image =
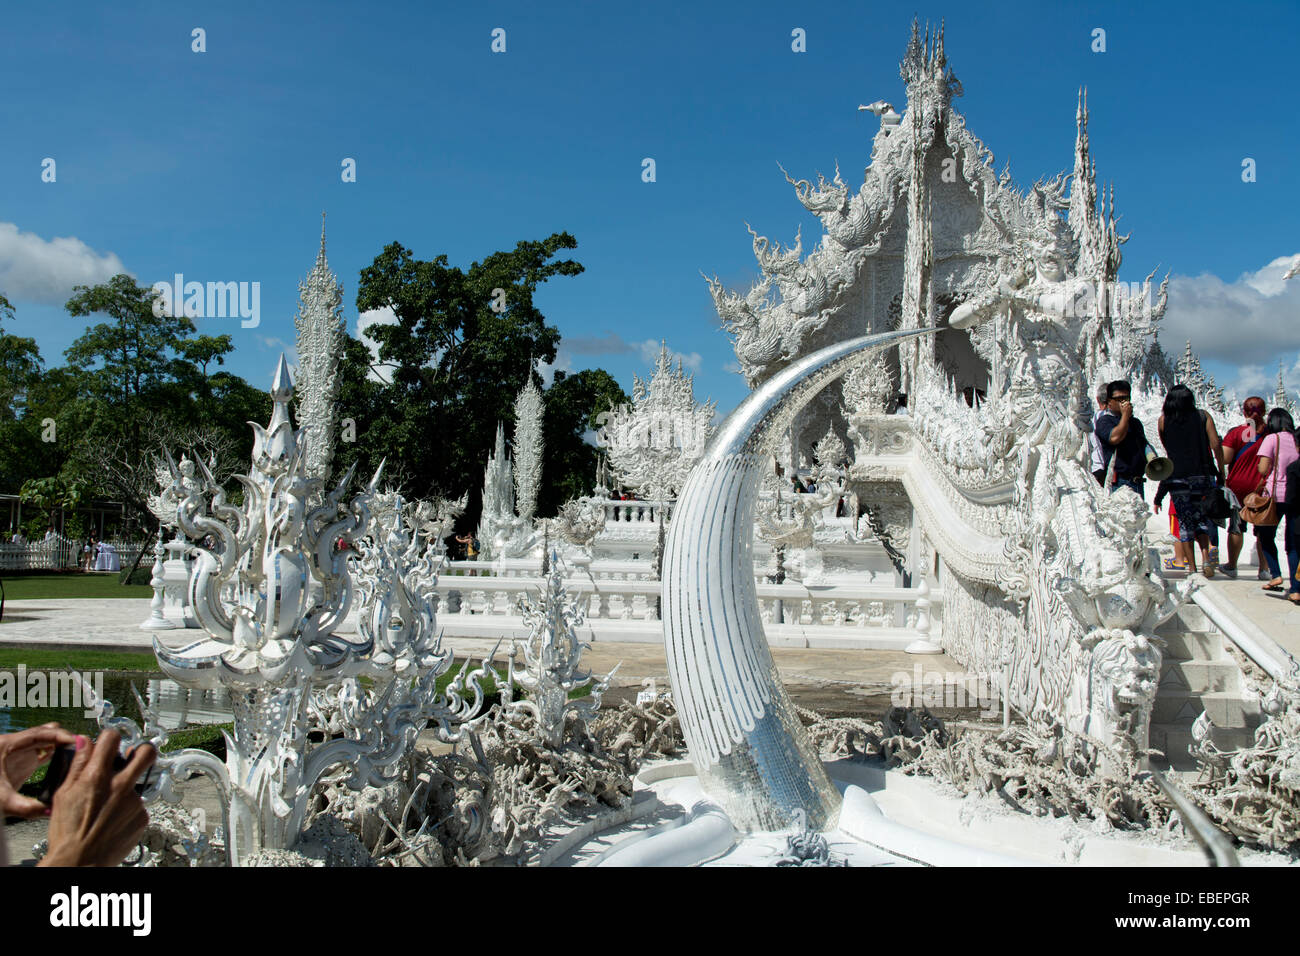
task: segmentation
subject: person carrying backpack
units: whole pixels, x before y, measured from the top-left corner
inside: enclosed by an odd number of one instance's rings
[[[1210,558],[1210,550],[1218,531],[1212,512],[1218,487],[1223,481],[1219,437],[1212,418],[1196,407],[1194,395],[1186,385],[1176,384],[1168,391],[1158,423],[1158,432],[1173,467],[1172,475],[1165,482],[1179,520],[1179,538],[1189,574],[1197,572],[1194,543],[1199,544],[1203,555],[1203,573],[1208,578],[1213,576],[1214,568]]]
[[[1220,569],[1234,575],[1237,570],[1238,559],[1244,543],[1244,534],[1248,526],[1238,512],[1245,497],[1257,488],[1257,459],[1259,441],[1266,433],[1265,415],[1266,409],[1264,398],[1252,395],[1243,402],[1242,411],[1247,421],[1229,430],[1222,442],[1223,463],[1229,471],[1225,486],[1233,498],[1228,530],[1228,560]],[[1266,561],[1258,541],[1256,541],[1257,563],[1261,580],[1267,580]]]

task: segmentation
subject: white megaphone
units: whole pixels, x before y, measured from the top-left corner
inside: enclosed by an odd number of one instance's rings
[[[1152,447],[1148,444],[1145,451],[1147,462],[1145,469],[1145,475],[1148,479],[1159,482],[1169,478],[1174,470],[1174,463],[1168,458],[1159,456]]]

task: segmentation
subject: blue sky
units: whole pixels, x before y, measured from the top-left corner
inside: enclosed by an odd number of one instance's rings
[[[1092,4],[962,3],[882,10],[862,3],[586,4],[174,3],[11,7],[0,40],[6,87],[0,112],[0,285],[19,310],[12,331],[36,336],[50,365],[85,326],[61,310],[72,285],[125,269],[147,283],[183,272],[188,280],[261,282],[261,325],[247,330],[231,319],[200,320],[202,331],[233,334],[237,349],[229,367],[256,382],[268,379],[280,349],[292,341],[298,282],[314,261],[321,210],[328,211],[329,260],[344,284],[346,313],[355,330],[357,272],[393,239],[427,259],[444,252],[458,265],[562,229],[576,235],[583,276],[552,281],[538,302],[564,336],[560,366],[609,368],[626,386],[649,366],[647,344],[663,338],[696,368],[697,393],[729,409],[745,392],[700,271],[746,287],[755,270],[746,225],[785,243],[802,224],[807,249],[821,232],[780,175],[778,161],[797,179],[839,168],[856,187],[878,122],[855,107],[881,98],[904,105],[898,69],[913,15],[946,22],[947,57],[966,90],[956,107],[1021,186],[1072,167],[1076,89],[1088,86],[1093,154],[1132,235],[1121,278],[1138,279],[1154,268],[1175,274],[1166,347],[1190,335],[1222,383],[1272,381],[1280,357],[1292,386],[1300,385],[1300,279],[1280,283],[1285,258],[1300,254],[1300,132],[1294,124],[1300,20],[1297,4]],[[344,157],[357,160],[357,182],[340,181]],[[807,53],[791,52],[791,30],[806,30]],[[643,158],[655,158],[657,182],[641,182]],[[1106,29],[1106,53],[1089,49],[1095,27]],[[57,182],[41,182],[44,158],[56,159]],[[506,29],[506,53],[489,49],[497,26]],[[1257,182],[1241,182],[1245,157],[1256,160]],[[206,53],[190,50],[195,27],[206,30]]]

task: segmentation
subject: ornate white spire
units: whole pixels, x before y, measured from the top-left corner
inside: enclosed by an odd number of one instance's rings
[[[494,450],[485,467],[481,517],[477,534],[482,555],[486,558],[499,557],[496,553],[498,542],[503,532],[512,527],[515,518],[514,505],[513,471],[505,440],[504,425],[499,422]]]
[[[298,377],[297,417],[299,426],[305,430],[306,468],[309,477],[327,480],[333,453],[334,430],[338,415],[339,367],[345,340],[345,326],[341,303],[343,288],[329,268],[326,255],[324,213],[322,213],[322,229],[320,247],[315,264],[304,282],[299,283],[300,303],[295,322],[297,331]]]
[[[514,478],[516,494],[515,504],[520,518],[530,521],[534,515],[541,481],[544,445],[543,430],[544,407],[541,392],[534,383],[530,374],[529,379],[518,394],[514,407],[515,415],[514,446],[515,459]]]
[[[648,382],[634,376],[633,404],[613,410],[600,434],[601,442],[606,448],[611,470],[621,484],[653,500],[664,500],[675,496],[703,451],[711,434],[715,403],[697,404],[693,392],[693,377],[684,373],[680,361],[673,366],[666,344],[662,344],[654,372]]]

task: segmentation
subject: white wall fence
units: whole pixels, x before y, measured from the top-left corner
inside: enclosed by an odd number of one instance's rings
[[[807,587],[798,583],[772,584],[759,577],[756,586],[765,632],[772,646],[902,649],[916,639],[917,600],[923,597],[930,601],[931,639],[940,635],[942,593],[884,585]],[[503,573],[483,573],[494,565],[468,561],[446,563],[437,583],[438,625],[448,637],[521,638],[529,632],[522,619],[523,601],[537,599],[544,582],[537,562],[518,562],[528,568],[502,567]],[[587,618],[580,632],[584,639],[598,641],[660,642],[663,635],[659,613],[662,582],[650,579],[643,562],[600,563],[590,575],[578,568],[565,582],[569,594],[585,612]]]
[[[662,509],[665,523],[671,519],[675,501],[627,500],[617,500],[609,499],[604,502],[604,508],[607,524],[637,524],[656,525],[659,519],[659,513]]]
[[[52,539],[34,541],[19,545],[0,543],[0,572],[48,570],[52,571],[75,570],[83,567],[85,562],[84,542],[71,540],[56,534]],[[114,547],[124,570],[134,562],[142,544],[138,541],[130,541],[119,539],[109,539],[106,543]]]

